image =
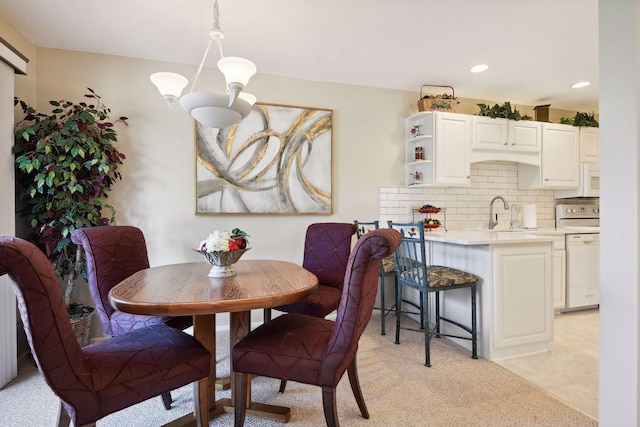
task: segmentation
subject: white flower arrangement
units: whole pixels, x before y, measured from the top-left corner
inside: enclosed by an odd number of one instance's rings
[[[223,251],[225,252],[242,250],[247,248],[249,235],[245,232],[235,227],[231,232],[219,230],[216,230],[208,236],[205,240],[201,241],[199,246],[198,251],[211,253],[217,251]]]
[[[196,252],[201,253],[212,266],[209,277],[229,277],[236,274],[230,266],[238,261],[242,254],[250,249],[248,246],[248,234],[240,229],[236,228],[230,232],[220,230],[216,230],[208,236],[205,240],[201,241]]]

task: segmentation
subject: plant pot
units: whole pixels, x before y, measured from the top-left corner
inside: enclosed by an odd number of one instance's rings
[[[91,323],[93,312],[92,312],[81,315],[83,316],[74,318],[70,318],[71,325],[75,335],[81,347],[88,345],[90,340],[90,331]]]

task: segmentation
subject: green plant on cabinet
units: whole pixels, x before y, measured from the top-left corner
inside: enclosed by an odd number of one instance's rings
[[[489,105],[482,103],[476,105],[480,108],[480,112],[475,115],[484,116],[494,118],[503,118],[513,120],[532,120],[532,117],[526,115],[522,116],[515,106],[513,108],[510,103],[508,101],[501,105],[497,104],[491,107]]]
[[[560,119],[560,124],[566,124],[578,127],[599,127],[599,123],[595,118],[595,114],[593,113],[577,112],[574,118],[570,118],[562,117]]]

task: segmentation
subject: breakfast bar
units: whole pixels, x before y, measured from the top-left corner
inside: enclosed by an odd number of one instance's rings
[[[554,244],[562,241],[562,234],[504,230],[458,230],[454,231],[433,231],[425,234],[428,255],[431,264],[453,267],[475,274],[482,279],[478,287],[478,355],[489,360],[498,360],[548,351],[552,337],[553,305],[552,285],[553,277],[553,256]],[[441,304],[442,315],[468,323],[469,292],[449,291]],[[470,342],[463,340],[455,340],[461,345],[470,349]]]

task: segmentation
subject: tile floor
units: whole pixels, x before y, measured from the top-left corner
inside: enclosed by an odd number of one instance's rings
[[[550,352],[546,353],[522,357],[496,362],[510,371],[543,388],[565,402],[597,418],[598,414],[599,327],[599,314],[597,309],[585,310],[556,314],[554,320],[554,338]]]

